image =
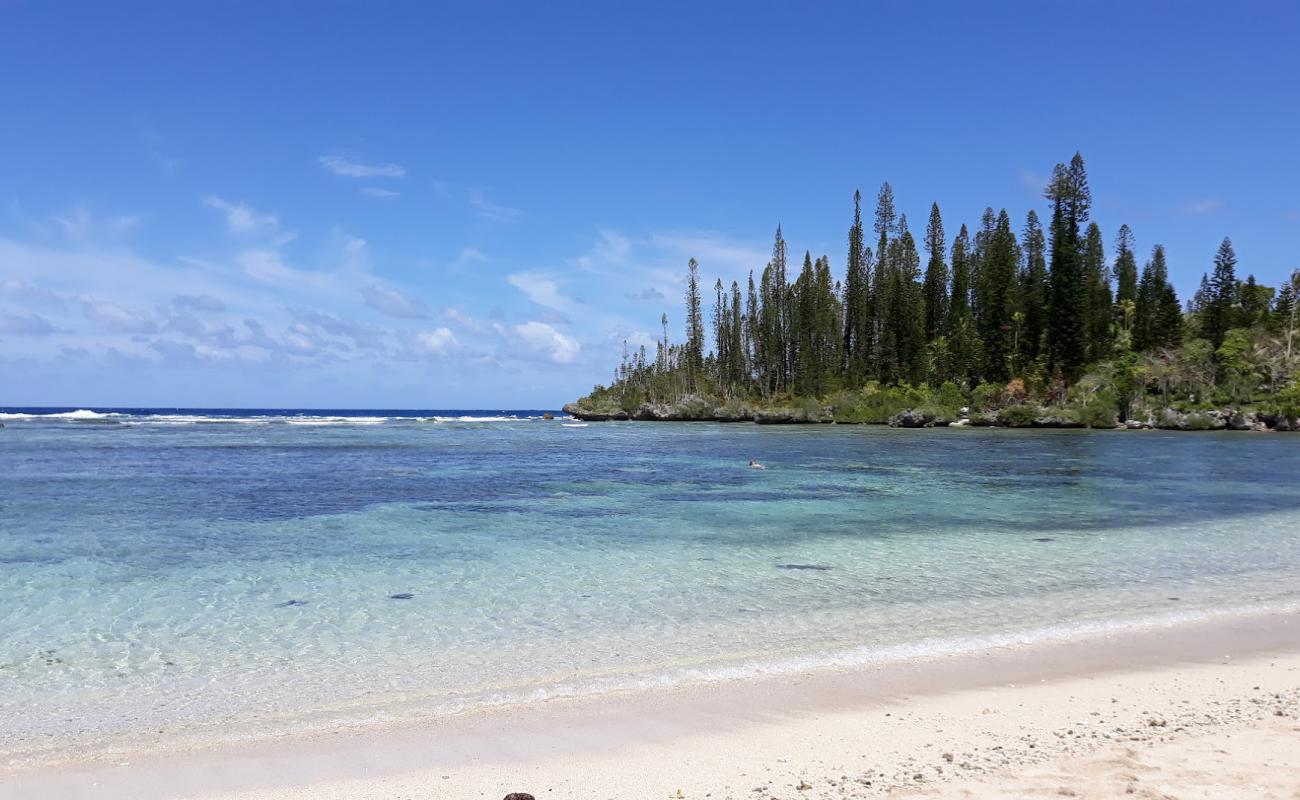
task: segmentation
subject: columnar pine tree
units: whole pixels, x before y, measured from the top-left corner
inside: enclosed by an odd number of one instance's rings
[[[1116,240],[1116,255],[1114,265],[1116,285],[1116,302],[1131,301],[1137,301],[1137,283],[1138,277],[1136,261],[1134,253],[1134,238],[1128,224],[1123,224],[1120,228]]]
[[[729,365],[728,383],[733,395],[743,393],[748,387],[749,372],[747,355],[746,338],[744,331],[745,321],[742,311],[741,291],[738,283],[733,281],[731,286],[729,335],[730,333],[729,350],[733,354]]]
[[[890,245],[895,254],[892,258],[893,301],[890,313],[890,326],[895,344],[897,361],[890,372],[899,379],[917,383],[925,379],[927,371],[925,357],[925,318],[923,304],[919,254],[913,237],[908,228],[905,215],[900,215],[898,227],[899,235]]]
[[[1209,293],[1203,313],[1204,317],[1203,336],[1210,341],[1216,352],[1223,343],[1227,331],[1233,326],[1237,284],[1235,273],[1237,259],[1230,239],[1225,236],[1215,256],[1213,275],[1209,283]]]
[[[1113,299],[1104,252],[1103,236],[1099,226],[1095,222],[1088,225],[1083,248],[1083,273],[1087,302],[1085,313],[1085,353],[1088,361],[1100,361],[1112,355],[1113,342],[1111,332],[1111,322]]]
[[[1050,236],[1051,245],[1049,314],[1047,332],[1049,363],[1065,380],[1074,380],[1081,372],[1086,360],[1085,331],[1086,286],[1083,279],[1080,229],[1088,220],[1091,198],[1082,157],[1077,152],[1069,165],[1057,164],[1046,193],[1053,206]]]
[[[948,311],[948,269],[945,263],[946,247],[944,230],[938,205],[933,203],[925,239],[925,248],[929,256],[924,281],[925,339],[929,341],[942,334]]]
[[[953,244],[951,254],[952,276],[949,313],[946,328],[953,378],[962,382],[976,382],[978,368],[982,357],[980,344],[971,305],[971,244],[967,227],[963,223]]]
[[[1009,216],[1004,208],[997,217],[992,231],[986,234],[979,276],[980,313],[978,330],[983,343],[984,353],[983,374],[993,381],[1004,382],[1010,377],[1011,361],[1015,351],[1017,330],[1016,311],[1016,295],[1018,251]]]
[[[1020,362],[1022,366],[1033,363],[1039,356],[1046,327],[1048,296],[1046,246],[1043,229],[1036,211],[1030,210],[1027,216],[1022,238],[1025,260],[1020,290],[1022,310],[1024,316],[1022,333],[1019,343]]]
[[[703,369],[704,326],[701,308],[701,298],[698,282],[698,264],[695,259],[691,258],[688,265],[689,272],[686,299],[687,312],[685,362],[688,391],[698,391]]]
[[[894,266],[891,262],[891,236],[896,230],[896,215],[891,185],[885,181],[878,194],[874,229],[878,236],[874,277],[872,282],[874,306],[873,323],[873,359],[876,366],[874,377],[890,383],[897,378],[893,368],[897,363],[897,343],[888,321],[895,301],[894,291],[896,283],[892,275]]]
[[[848,257],[844,290],[844,332],[843,339],[844,365],[851,383],[858,384],[871,374],[872,354],[871,338],[873,314],[870,284],[869,265],[864,241],[861,214],[861,193],[855,190],[853,222],[849,231]]]

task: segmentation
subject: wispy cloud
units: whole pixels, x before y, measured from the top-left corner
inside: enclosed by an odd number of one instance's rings
[[[632,300],[653,301],[661,301],[666,299],[666,295],[660,290],[654,287],[648,287],[640,292],[627,294],[627,297]]]
[[[440,327],[432,330],[418,332],[415,337],[418,349],[423,353],[435,355],[445,355],[457,347],[459,343],[452,331],[446,327]]]
[[[1223,207],[1223,203],[1219,198],[1203,198],[1192,202],[1183,207],[1183,211],[1188,214],[1193,215],[1203,215],[1210,214],[1219,210]]]
[[[216,195],[209,194],[202,197],[203,202],[209,207],[219,211],[225,216],[228,229],[231,233],[243,235],[274,232],[279,229],[279,221],[274,214],[259,214],[245,203],[228,201]]]
[[[359,178],[389,177],[393,178],[405,176],[406,171],[402,166],[392,163],[366,163],[341,155],[328,155],[319,157],[318,162],[323,168],[337,175],[346,177]]]
[[[461,269],[470,265],[470,264],[486,262],[489,258],[482,251],[474,247],[465,247],[460,250],[452,264],[454,268]]]
[[[89,212],[84,206],[78,206],[67,212],[50,216],[49,220],[55,224],[61,234],[69,240],[75,242],[83,242],[98,236],[117,236],[128,233],[139,227],[144,216],[137,214],[97,217]]]
[[[760,270],[771,256],[768,251],[756,246],[733,240],[714,232],[656,232],[649,235],[648,242],[653,246],[678,256],[683,273],[688,258],[697,258],[702,268],[707,267],[717,270],[721,268],[733,272],[742,272],[750,270]]]
[[[523,217],[525,212],[519,209],[507,206],[490,201],[480,192],[471,192],[469,199],[470,205],[478,216],[485,220],[502,223],[514,222]]]
[[[5,334],[31,336],[43,336],[55,333],[56,329],[50,321],[37,314],[5,314],[0,316],[0,335]]]
[[[0,294],[6,295],[23,302],[55,306],[63,306],[63,299],[50,289],[19,279],[8,279],[0,282]]]
[[[154,333],[157,329],[157,322],[145,313],[132,311],[112,301],[93,298],[83,298],[82,302],[83,314],[87,320],[109,330],[125,333]]]
[[[551,325],[541,321],[530,321],[509,327],[506,331],[518,344],[534,354],[540,355],[556,364],[570,364],[576,360],[581,350],[581,345],[574,337],[564,334]]]
[[[568,297],[561,292],[557,283],[549,277],[541,273],[533,272],[522,272],[508,275],[507,280],[510,284],[524,293],[533,303],[564,313],[574,312],[578,305],[573,299]]]
[[[380,199],[395,198],[400,196],[400,192],[378,187],[371,186],[361,187],[361,193],[366,196]]]
[[[1026,169],[1020,169],[1018,172],[1018,178],[1022,187],[1037,194],[1041,194],[1045,189],[1050,181],[1050,177],[1038,172]]]
[[[426,318],[428,314],[426,306],[419,301],[408,297],[395,290],[378,285],[371,285],[362,289],[362,296],[366,305],[388,316],[397,318],[416,319]]]

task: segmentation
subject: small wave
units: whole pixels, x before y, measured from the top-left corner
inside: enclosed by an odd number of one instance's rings
[[[185,425],[208,424],[227,424],[266,425],[274,420],[267,417],[240,417],[218,416],[184,415],[150,415],[131,420],[131,425]]]
[[[435,416],[430,418],[425,418],[437,423],[457,423],[512,422],[524,421],[534,419],[540,419],[538,417],[498,416],[459,416],[453,417],[439,416]]]
[[[23,413],[0,413],[0,419],[27,420],[55,420],[78,421],[107,420],[125,415],[113,413],[102,413],[84,409],[79,409],[74,411],[64,412],[56,412],[43,414]]]
[[[383,424],[388,421],[389,417],[360,417],[326,416],[314,417],[306,416],[281,418],[284,423],[292,425],[317,426],[338,425],[376,425]]]

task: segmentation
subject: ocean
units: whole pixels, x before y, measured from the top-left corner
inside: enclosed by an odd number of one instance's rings
[[[0,408],[0,755],[11,762],[147,736],[210,738],[323,729],[561,696],[942,655],[1295,605],[1300,601],[1300,439],[1286,434],[992,430],[686,423],[579,423],[538,410],[350,411]]]

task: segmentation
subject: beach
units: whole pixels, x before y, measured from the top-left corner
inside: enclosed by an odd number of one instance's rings
[[[1293,714],[1300,586],[1300,510],[1276,478],[1300,471],[1300,454],[1284,436],[894,429],[843,426],[774,430],[753,426],[614,423],[575,429],[524,411],[329,412],[85,411],[6,417],[0,558],[0,798],[503,797],[511,790],[556,797],[839,797],[894,791],[957,791],[969,780],[1023,780],[1028,770],[1073,770],[1122,743],[1155,758],[1212,737],[1262,735],[1281,744]]]
[[[735,798],[950,797],[1296,797],[1300,780],[1300,614],[1252,616],[872,668],[841,669],[540,703],[438,719],[414,719],[378,728],[179,751],[122,751],[105,760],[11,773],[0,780],[0,797],[120,798],[137,797],[219,800],[396,800],[400,798],[499,798],[512,791],[577,800],[635,797]]]

